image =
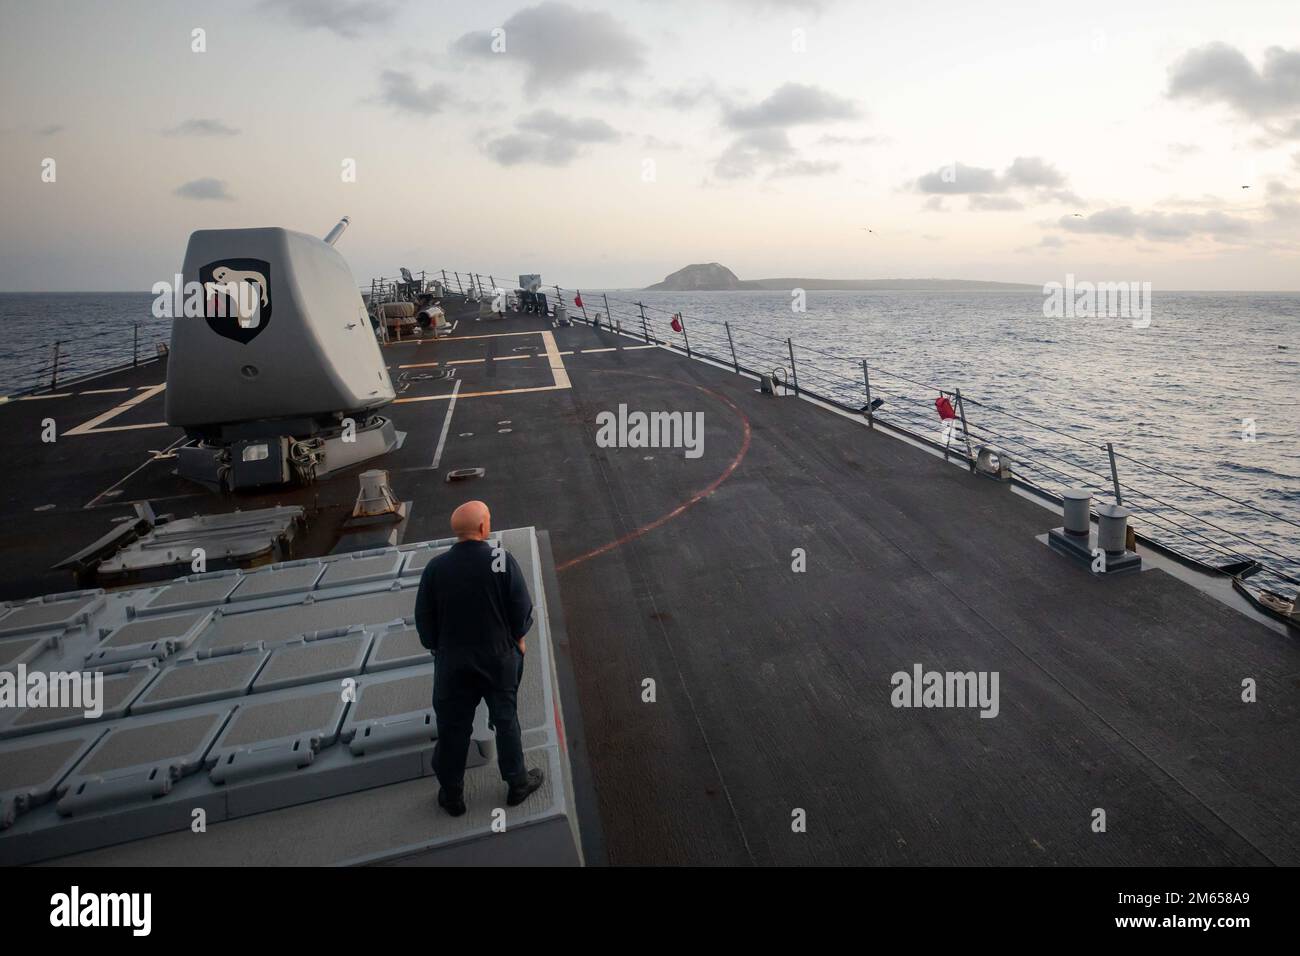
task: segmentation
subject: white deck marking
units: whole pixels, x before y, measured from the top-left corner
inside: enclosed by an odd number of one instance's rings
[[[114,388],[87,390],[80,392],[81,395],[92,395],[118,393],[129,391],[129,387],[117,387],[119,388]]]
[[[605,347],[607,348],[585,349],[582,350],[582,354],[602,353],[603,352],[617,351],[618,347]]]
[[[449,406],[446,413],[441,433],[431,465],[431,469],[438,469],[451,422],[458,393],[462,382],[458,378],[450,396]]]
[[[439,366],[439,362],[435,362],[404,364],[398,366],[399,369],[422,368]]]
[[[452,360],[449,361],[445,364],[450,365],[475,364],[485,362],[486,358],[473,358],[475,359]]]
[[[54,393],[35,395],[22,396],[17,399],[19,401],[29,401],[51,399],[55,398],[70,397],[76,393],[68,392],[66,393]]]
[[[163,384],[145,387],[135,396],[115,407],[64,433],[65,436],[92,434],[98,432],[117,431],[153,427],[158,427],[165,423],[155,423],[131,426],[119,426],[101,429],[100,426],[133,407],[146,401],[162,392],[167,386]]]

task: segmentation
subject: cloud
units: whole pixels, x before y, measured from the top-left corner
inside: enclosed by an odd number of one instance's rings
[[[502,24],[499,39],[489,30],[474,31],[463,35],[452,43],[452,51],[460,55],[521,65],[525,70],[525,91],[531,95],[548,88],[564,87],[585,73],[612,74],[621,78],[644,67],[645,45],[608,12],[580,10],[565,3],[549,1],[518,11]],[[504,42],[504,51],[494,52],[494,41]]]
[[[66,128],[60,124],[51,124],[35,130],[40,136],[50,136],[55,135],[63,131]]]
[[[1207,236],[1219,241],[1228,241],[1245,236],[1251,232],[1251,222],[1221,212],[1189,213],[1137,212],[1126,206],[1106,209],[1082,218],[1063,216],[1057,224],[1069,232],[1129,238],[1140,238],[1150,241],[1180,241],[1199,236]]]
[[[1260,123],[1271,136],[1287,139],[1300,139],[1300,49],[1290,50],[1275,46],[1265,51],[1262,65],[1258,70],[1240,50],[1225,43],[1216,42],[1187,52],[1169,68],[1168,97],[1224,106],[1240,118]],[[1288,125],[1275,126],[1277,119]]]
[[[943,211],[942,197],[964,195],[969,197],[967,208],[974,211],[1003,211],[1023,209],[1028,205],[1050,202],[1074,205],[1087,205],[1066,187],[1068,178],[1053,165],[1040,157],[1016,157],[1001,174],[992,168],[972,167],[956,162],[924,174],[908,184],[909,188],[932,197],[922,208],[934,211]]]
[[[174,190],[174,194],[182,198],[197,200],[211,200],[230,201],[235,198],[228,193],[225,182],[211,177],[204,177],[184,183]]]
[[[440,112],[449,100],[450,92],[447,87],[436,83],[421,88],[410,73],[397,70],[387,69],[382,72],[380,77],[382,89],[379,95],[379,101],[399,112],[411,113],[423,116],[428,116]]]
[[[782,128],[798,125],[855,118],[860,114],[853,102],[816,87],[797,83],[786,83],[757,104],[746,107],[731,106],[724,110],[724,123],[732,129],[743,130]]]
[[[784,130],[756,130],[737,137],[715,161],[714,172],[720,179],[733,180],[753,176],[761,166],[783,161],[794,155],[795,151]]]
[[[923,175],[915,181],[915,188],[922,193],[939,195],[952,194],[984,194],[1004,191],[1006,187],[993,169],[966,166],[960,163],[955,163]]]
[[[582,145],[618,141],[621,137],[620,133],[604,121],[596,118],[571,118],[549,110],[542,110],[520,119],[515,124],[517,131],[487,140],[483,145],[484,151],[500,165],[510,166],[528,163],[551,166],[566,166],[580,154]]]
[[[299,26],[311,29],[325,29],[347,39],[357,39],[367,30],[382,26],[393,20],[397,11],[397,4],[388,0],[262,0],[261,7],[279,14]]]
[[[1038,157],[1016,157],[1006,171],[1004,178],[1009,187],[1023,186],[1030,187],[1059,187],[1065,185],[1065,178],[1055,167]]]
[[[230,136],[237,135],[240,131],[227,125],[220,120],[195,118],[183,121],[176,126],[163,131],[164,135],[175,136]]]

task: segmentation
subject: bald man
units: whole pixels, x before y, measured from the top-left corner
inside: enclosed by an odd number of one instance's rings
[[[454,817],[465,813],[463,781],[474,716],[480,698],[486,701],[496,736],[498,763],[502,778],[508,784],[507,805],[517,806],[542,785],[543,771],[525,767],[517,707],[517,693],[524,667],[525,638],[533,622],[533,605],[519,564],[502,546],[489,543],[491,524],[489,508],[481,501],[466,501],[451,515],[451,528],[458,540],[448,551],[430,561],[422,574],[415,609],[415,620],[421,643],[434,654],[436,664],[432,699],[439,733],[433,763],[440,785],[438,804]]]

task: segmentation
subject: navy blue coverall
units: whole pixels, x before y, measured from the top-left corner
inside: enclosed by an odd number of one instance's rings
[[[533,624],[533,604],[521,569],[513,556],[485,541],[463,540],[428,563],[421,577],[415,610],[415,621],[421,643],[435,655],[433,698],[438,734],[433,766],[441,786],[452,793],[461,791],[474,716],[480,698],[485,700],[495,729],[499,770],[507,784],[522,784],[526,778],[520,727],[517,715],[517,693],[523,670],[524,656],[517,646]]]

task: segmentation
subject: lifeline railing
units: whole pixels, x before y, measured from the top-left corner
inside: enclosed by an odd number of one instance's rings
[[[135,367],[157,359],[164,351],[170,329],[170,322],[156,327],[152,323],[137,322],[73,337],[62,337],[50,343],[35,344],[14,349],[0,349],[0,395],[14,396],[54,390],[72,381],[128,367]]]
[[[1300,584],[1300,549],[1293,545],[1300,522],[1174,473],[1118,448],[1113,442],[1083,436],[1034,420],[1032,411],[1015,413],[956,388],[944,388],[871,363],[866,358],[803,344],[761,330],[679,312],[597,291],[582,296],[581,290],[549,285],[542,290],[565,304],[570,318],[753,376],[774,375],[787,391],[865,416],[870,427],[883,426],[934,447],[975,469],[975,447],[992,446],[1011,458],[1017,485],[1059,503],[1062,489],[1081,487],[1132,512],[1135,532],[1156,548],[1197,566],[1208,566],[1228,573],[1254,561],[1256,581],[1293,593]],[[447,292],[488,298],[501,289],[495,275],[510,276],[512,272],[486,273],[435,270],[420,274],[441,281]],[[1254,537],[1190,510],[1224,502],[1271,523],[1270,534]],[[932,401],[942,394],[954,404],[960,425],[940,426]],[[678,333],[670,324],[675,316],[682,329]]]

